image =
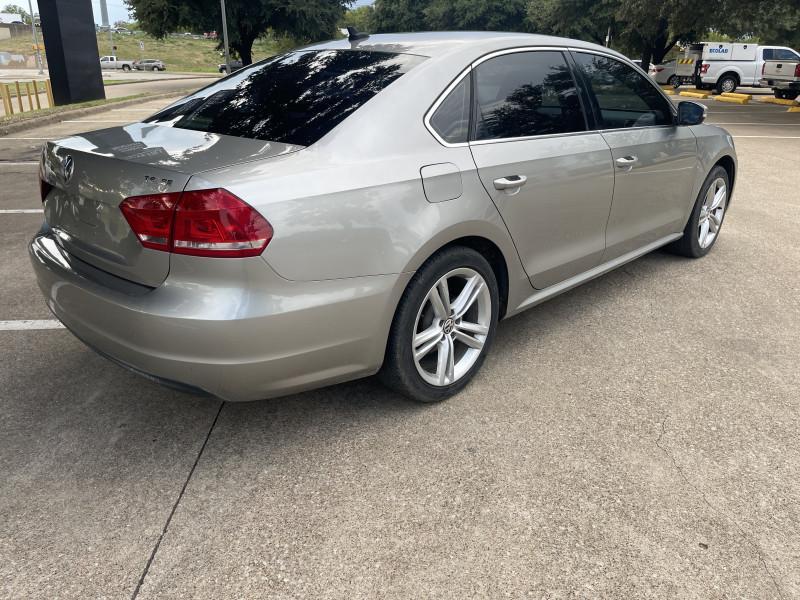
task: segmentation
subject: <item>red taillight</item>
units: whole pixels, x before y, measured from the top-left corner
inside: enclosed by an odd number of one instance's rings
[[[700,72],[702,74],[706,74],[709,68],[710,68],[710,64],[706,63],[705,63],[701,65]]]
[[[194,191],[131,197],[123,201],[120,207],[126,219],[142,244],[148,248],[181,254],[210,257],[246,257],[259,255],[271,240],[273,232],[271,225],[256,210],[223,188]]]
[[[762,66],[761,72],[762,78],[765,74],[765,71],[766,63],[763,63]]]
[[[800,78],[800,63],[799,63],[795,66],[794,77],[799,78]]]
[[[200,256],[223,257],[239,257],[258,256],[272,239],[273,231],[271,225],[256,211],[240,199],[224,189],[206,190],[185,192],[182,196],[175,212],[172,245],[172,252]]]
[[[40,186],[40,193],[41,201],[44,202],[46,198],[49,193],[54,187],[46,181],[41,175],[39,180]]]
[[[169,251],[174,209],[181,195],[179,192],[131,197],[123,201],[120,206],[124,216],[144,247],[164,251]]]

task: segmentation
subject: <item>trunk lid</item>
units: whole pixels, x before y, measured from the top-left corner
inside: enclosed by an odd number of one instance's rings
[[[130,196],[182,191],[193,174],[250,161],[263,159],[296,151],[303,147],[181,129],[156,124],[137,123],[126,126],[106,129],[47,143],[42,155],[42,176],[52,188],[44,201],[45,219],[62,246],[71,254],[96,267],[128,280],[154,287],[165,279],[169,271],[170,253],[142,247],[118,206]]]

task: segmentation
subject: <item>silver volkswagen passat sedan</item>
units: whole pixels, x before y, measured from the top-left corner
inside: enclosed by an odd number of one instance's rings
[[[165,383],[204,391],[231,401],[266,398],[379,373],[385,384],[418,401],[440,401],[460,391],[479,369],[490,348],[498,322],[662,246],[687,257],[704,257],[717,241],[738,168],[731,136],[723,129],[703,124],[705,107],[686,101],[675,107],[646,74],[614,50],[578,41],[523,34],[479,33],[424,33],[362,36],[308,46],[247,67],[196,92],[139,123],[105,129],[48,143],[43,151],[40,176],[45,223],[30,245],[30,254],[44,297],[55,316],[83,342],[120,364]]]

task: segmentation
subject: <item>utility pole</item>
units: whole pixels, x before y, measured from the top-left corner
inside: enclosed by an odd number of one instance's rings
[[[222,23],[223,39],[225,59],[226,69],[226,74],[231,74],[231,65],[228,42],[227,23],[226,13],[225,0],[220,0],[221,6]]]
[[[33,43],[36,50],[37,63],[38,69],[38,74],[43,76],[43,63],[39,46],[35,23],[34,15],[31,0],[28,0],[29,6],[29,12],[31,21],[32,37]]]
[[[608,47],[610,46],[611,38],[611,26],[609,26],[605,40],[605,46]]]
[[[101,25],[108,28],[109,36],[110,49],[109,54],[115,56],[113,41],[113,33],[110,24],[108,14],[107,4],[106,0],[100,0]]]

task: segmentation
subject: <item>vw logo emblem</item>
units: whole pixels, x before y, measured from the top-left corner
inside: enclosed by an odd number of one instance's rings
[[[67,184],[71,180],[74,170],[74,161],[71,155],[68,155],[63,158],[61,162],[63,178]]]

